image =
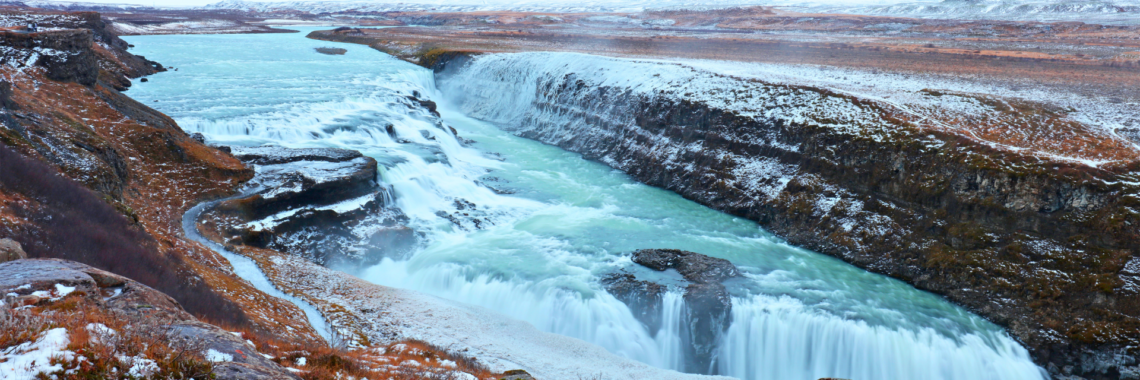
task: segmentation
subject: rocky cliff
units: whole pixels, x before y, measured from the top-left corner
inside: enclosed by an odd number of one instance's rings
[[[210,321],[242,327],[286,340],[313,342],[321,340],[295,305],[264,294],[236,276],[216,253],[182,236],[180,218],[185,211],[202,200],[228,195],[254,174],[238,160],[191,138],[170,118],[120,93],[134,77],[155,73],[162,67],[126,51],[128,44],[107,31],[98,14],[5,9],[5,22],[20,25],[38,22],[42,31],[30,33],[19,28],[0,31],[0,79],[0,154],[4,163],[0,168],[0,235],[20,242],[30,258],[65,258],[125,275],[172,296],[192,314]]]
[[[796,245],[808,247],[942,295],[1006,327],[1031,350],[1036,360],[1056,375],[1096,379],[1134,378],[1137,373],[1136,339],[1140,339],[1140,288],[1136,287],[1138,232],[1136,171],[1140,160],[1126,148],[1104,150],[1121,158],[1105,165],[1040,153],[1042,144],[1068,145],[1086,142],[1085,155],[1116,143],[1110,136],[1083,140],[1088,128],[1068,120],[1064,112],[1043,104],[965,94],[950,95],[983,105],[973,112],[992,120],[957,119],[957,125],[918,117],[889,103],[812,87],[777,84],[649,64],[628,68],[629,62],[579,56],[573,59],[532,53],[478,56],[469,53],[429,50],[410,60],[435,69],[442,91],[458,98],[465,110],[521,136],[556,145],[621,170],[643,182],[665,188],[713,208],[752,219]],[[1046,131],[1030,131],[1055,138],[1004,145],[987,138],[996,128],[1021,129],[1043,125]],[[1006,125],[989,124],[1000,117]],[[930,97],[948,96],[932,91]],[[942,115],[955,115],[950,107]]]

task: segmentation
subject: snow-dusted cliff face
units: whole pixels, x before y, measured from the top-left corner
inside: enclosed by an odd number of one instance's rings
[[[1052,115],[1046,131],[1022,130],[1016,134],[1046,136],[1013,142],[977,132],[993,125],[959,118],[959,125],[940,121],[958,115],[1000,115],[1000,119],[1034,118],[1049,113],[1038,105],[1010,100],[1005,111],[992,107],[993,101],[973,96],[945,100],[950,106],[937,108],[939,93],[928,104],[942,113],[926,115],[900,103],[818,88],[763,82],[673,63],[625,60],[576,54],[524,53],[459,56],[437,65],[438,87],[468,114],[492,122],[513,133],[570,150],[623,171],[645,183],[666,188],[711,207],[755,220],[793,243],[828,253],[873,271],[893,276],[946,296],[1006,326],[1029,347],[1038,362],[1052,369],[1074,364],[1076,372],[1090,378],[1116,378],[1137,362],[1122,350],[1135,336],[1137,296],[1131,271],[1126,268],[1137,242],[1132,207],[1135,182],[1131,154],[1103,160],[1066,152],[1044,137],[1104,131],[1099,127],[1073,124],[1066,115]]]

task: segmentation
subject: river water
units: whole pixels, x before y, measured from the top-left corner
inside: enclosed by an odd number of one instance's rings
[[[666,191],[640,184],[621,173],[561,149],[511,135],[492,124],[465,116],[438,91],[431,72],[363,46],[304,39],[308,29],[299,34],[137,36],[125,38],[137,47],[132,52],[178,68],[136,84],[127,94],[173,117],[186,131],[204,133],[212,143],[247,145],[274,144],[292,147],[338,147],[358,150],[379,160],[382,180],[393,187],[396,204],[410,217],[410,226],[424,235],[420,246],[406,257],[387,259],[370,268],[341,268],[377,284],[414,290],[484,307],[529,323],[542,330],[582,339],[625,357],[659,367],[679,370],[683,367],[680,325],[681,296],[676,291],[667,295],[662,330],[649,332],[624,305],[599,285],[600,277],[622,269],[666,282],[677,280],[669,273],[651,273],[631,263],[629,252],[644,248],[685,249],[733,261],[746,275],[727,284],[733,297],[733,321],[718,349],[719,365],[709,372],[745,379],[809,379],[839,377],[864,380],[955,379],[1044,379],[1025,351],[1000,328],[940,298],[884,276],[872,274],[825,255],[787,245],[752,222],[717,212]],[[439,102],[444,123],[472,142],[466,145],[399,101],[412,93]],[[337,57],[315,53],[314,47],[344,47],[348,53]],[[402,142],[385,132],[390,124]]]

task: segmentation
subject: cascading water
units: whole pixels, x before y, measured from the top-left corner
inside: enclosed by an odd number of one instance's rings
[[[538,74],[484,82],[486,87],[461,89],[482,102],[460,101],[458,110],[437,89],[431,72],[358,45],[336,44],[349,50],[345,56],[322,56],[311,49],[331,44],[304,39],[302,34],[128,37],[142,54],[180,68],[133,87],[131,95],[174,117],[187,131],[202,132],[214,143],[252,145],[269,143],[293,147],[338,147],[358,150],[380,161],[382,180],[393,188],[395,205],[411,218],[408,226],[423,234],[422,245],[406,257],[387,258],[371,268],[343,268],[375,283],[414,290],[481,306],[532,324],[540,329],[589,341],[619,355],[664,368],[681,369],[684,364],[682,298],[676,290],[665,295],[660,331],[649,331],[622,302],[606,292],[598,282],[602,276],[622,269],[669,282],[671,274],[640,269],[624,254],[640,248],[680,248],[727,259],[744,271],[745,278],[732,281],[733,319],[718,348],[718,373],[745,379],[812,379],[829,376],[867,379],[1043,379],[1025,351],[997,327],[941,299],[885,277],[871,274],[829,257],[783,244],[751,222],[716,212],[666,191],[638,184],[621,173],[559,149],[515,136],[466,114],[482,117],[501,111],[528,113]],[[444,126],[422,109],[409,107],[408,95],[439,100]],[[472,143],[463,143],[447,130],[449,125]],[[441,82],[445,92],[459,89]]]

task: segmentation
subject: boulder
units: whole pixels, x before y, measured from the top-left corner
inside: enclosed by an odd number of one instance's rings
[[[717,283],[733,277],[739,276],[739,270],[730,262],[723,259],[711,257],[701,254],[687,251],[672,249],[644,249],[633,252],[633,261],[645,267],[659,271],[670,269],[675,269],[689,281],[702,284]]]
[[[342,55],[346,54],[347,50],[342,48],[319,47],[314,49],[319,53],[329,55]]]
[[[60,259],[25,259],[0,263],[0,294],[4,294],[4,302],[16,305],[43,305],[69,297],[85,297],[94,305],[104,310],[117,312],[139,318],[147,326],[170,330],[169,339],[183,339],[204,350],[215,351],[226,359],[215,367],[216,379],[242,380],[259,379],[282,379],[299,380],[299,378],[256,352],[256,348],[224,329],[198,321],[169,296],[128,278],[79,263]]]
[[[202,342],[200,349],[210,353],[213,358],[217,363],[214,372],[218,380],[226,379],[237,380],[276,379],[301,379],[258,353],[256,348],[234,334],[205,323],[194,321],[186,321],[171,325],[171,338],[191,341]]]
[[[667,289],[662,285],[649,281],[638,280],[634,275],[626,273],[617,273],[604,277],[601,282],[610,294],[627,305],[637,319],[645,325],[648,331],[655,333],[660,330],[662,313],[663,296]]]
[[[21,245],[17,242],[9,238],[0,239],[0,263],[17,260],[25,259],[29,258],[23,250]]]
[[[60,259],[25,259],[0,263],[0,294],[8,295],[20,304],[35,304],[73,295],[86,297],[93,302],[107,308],[131,314],[171,320],[194,320],[193,316],[183,310],[175,300],[163,293],[124,277],[79,263]]]
[[[535,378],[526,371],[519,369],[517,370],[511,370],[504,372],[500,380],[535,380]]]
[[[686,353],[686,371],[693,372],[714,374],[716,368],[717,348],[724,333],[731,323],[731,299],[724,285],[719,283],[711,284],[691,284],[687,286],[683,297],[684,301],[682,335],[682,346],[690,348]]]

